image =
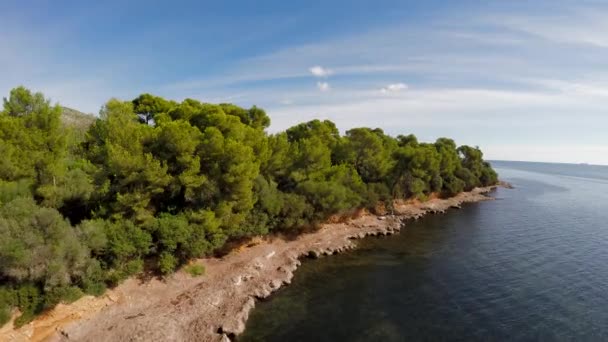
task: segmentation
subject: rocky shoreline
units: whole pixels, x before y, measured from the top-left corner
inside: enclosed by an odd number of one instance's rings
[[[432,199],[425,202],[396,203],[393,215],[381,216],[366,214],[343,223],[327,223],[315,232],[299,236],[292,240],[276,237],[250,244],[234,251],[222,258],[209,258],[196,261],[206,267],[206,275],[194,278],[182,271],[165,280],[154,279],[143,281],[131,279],[101,297],[85,297],[70,305],[61,305],[37,320],[17,330],[0,328],[0,340],[23,341],[27,340],[74,341],[166,341],[170,340],[189,341],[229,341],[244,331],[246,321],[257,300],[265,298],[284,285],[290,283],[302,257],[317,257],[339,253],[356,247],[356,240],[366,236],[389,235],[398,233],[407,220],[417,219],[428,213],[441,213],[451,208],[459,208],[462,204],[493,199],[485,195],[497,187],[493,186],[462,193],[449,199]]]

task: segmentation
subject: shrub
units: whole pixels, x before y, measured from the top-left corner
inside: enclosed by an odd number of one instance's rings
[[[8,304],[4,303],[3,303],[1,304],[0,305],[0,327],[1,327],[9,321],[11,317],[11,308]]]
[[[106,275],[106,282],[111,286],[115,286],[130,276],[137,274],[143,271],[144,265],[143,260],[139,259],[134,259],[121,264],[116,266],[116,268],[109,270]]]
[[[203,275],[205,272],[205,268],[203,265],[197,264],[192,264],[185,267],[184,270],[188,273],[193,277],[195,277]]]
[[[11,310],[14,305],[14,290],[4,287],[0,287],[0,327],[9,321],[11,317]]]
[[[39,288],[32,284],[23,284],[15,292],[15,301],[22,313],[15,321],[15,326],[19,327],[31,321],[35,316],[38,313],[43,309],[43,297]]]
[[[67,303],[71,303],[77,300],[82,297],[84,293],[79,287],[73,286],[67,286],[61,287],[54,288],[44,292],[44,308],[46,309],[54,307],[57,304],[61,302]]]
[[[158,267],[161,273],[165,275],[166,275],[174,271],[177,265],[178,261],[176,257],[171,254],[167,252],[163,252],[160,256],[158,262]]]
[[[100,295],[105,292],[106,286],[104,282],[106,276],[104,271],[101,266],[100,262],[98,260],[92,259],[87,266],[81,282],[81,285],[85,293],[93,295]]]

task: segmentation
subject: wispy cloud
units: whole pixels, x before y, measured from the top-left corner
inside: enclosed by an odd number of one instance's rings
[[[608,127],[608,118],[604,116],[608,84],[608,72],[603,72],[608,55],[590,35],[568,34],[553,38],[536,30],[537,21],[525,14],[514,13],[504,20],[489,20],[484,16],[465,23],[446,19],[440,27],[393,26],[372,29],[365,33],[301,45],[284,47],[276,51],[243,62],[261,78],[281,74],[280,85],[259,84],[243,99],[244,103],[266,99],[268,111],[272,118],[271,131],[284,129],[298,122],[315,118],[332,119],[342,130],[357,126],[379,126],[392,134],[411,132],[432,139],[442,136],[453,136],[459,143],[476,144],[487,150],[487,157],[511,159],[507,146],[512,146],[521,159],[566,161],[546,148],[547,158],[536,152],[533,146],[568,145],[575,151],[577,145],[589,152],[598,146],[608,146],[608,140],[598,127]],[[576,14],[568,21],[580,32],[601,30],[597,23],[587,21],[586,15]],[[321,78],[331,76],[332,91],[310,91],[306,75]],[[294,102],[288,106],[277,106],[281,98],[270,100],[285,83],[293,84],[288,96]],[[552,24],[559,25],[558,19],[543,24],[543,30],[553,31]],[[329,82],[320,80],[316,85],[319,90],[330,89]],[[584,161],[608,163],[598,156]],[[314,73],[309,61],[321,63]],[[409,83],[393,82],[396,78],[407,79]],[[321,65],[332,65],[330,74]],[[302,87],[296,86],[301,77]]]
[[[517,154],[520,159],[550,161],[574,161],[573,157],[556,153],[547,154],[543,159],[542,153],[534,146],[567,146],[571,150],[576,150],[577,146],[590,152],[592,146],[607,146],[603,130],[593,130],[592,127],[608,127],[608,119],[605,115],[604,100],[600,98],[590,98],[589,93],[566,87],[560,89],[554,88],[549,91],[545,88],[532,91],[498,90],[471,88],[418,89],[397,93],[390,97],[374,92],[340,88],[332,91],[331,96],[322,95],[317,97],[308,93],[294,94],[297,104],[287,107],[270,106],[267,110],[273,121],[271,132],[282,130],[304,120],[316,118],[333,120],[343,132],[353,127],[380,127],[390,134],[401,134],[414,133],[423,139],[431,141],[442,136],[451,136],[460,144],[480,145],[491,159],[518,159],[512,157]],[[608,163],[608,154],[596,155],[581,152],[580,162]],[[505,152],[511,145],[518,154]]]
[[[327,77],[333,74],[333,71],[329,69],[327,69],[317,65],[310,68],[309,69],[310,73],[316,77]]]
[[[531,16],[527,15],[513,16],[506,16],[495,19],[503,25],[514,31],[518,31],[527,33],[555,43],[560,43],[584,45],[589,45],[604,48],[608,47],[608,22],[605,20],[608,15],[608,10],[604,8],[598,9],[567,9],[559,13],[546,13],[542,15]]]
[[[380,89],[382,90],[379,90],[383,93],[398,92],[409,89],[408,88],[408,85],[407,85],[403,83],[392,83],[394,84],[390,84]]]
[[[198,65],[151,64],[148,70],[141,66],[148,59],[130,57],[128,49],[106,54],[98,60],[63,55],[59,47],[75,37],[68,34],[78,30],[44,31],[14,22],[0,26],[0,91],[7,95],[9,88],[21,83],[41,91],[66,105],[95,113],[104,101],[113,96],[132,97],[141,92],[151,92],[178,100],[188,97],[209,101],[230,101],[244,106],[259,105],[266,108],[272,119],[272,132],[315,117],[332,119],[342,129],[358,126],[380,126],[390,133],[416,133],[424,137],[452,136],[460,142],[487,146],[490,157],[509,156],[509,146],[523,155],[540,158],[530,146],[608,146],[608,138],[603,131],[608,125],[605,109],[608,98],[608,8],[597,2],[586,2],[586,9],[576,3],[541,1],[534,12],[508,5],[480,6],[463,17],[462,12],[433,12],[427,21],[378,21],[352,29],[311,36],[301,35],[298,39],[272,43],[253,51],[236,44],[225,51],[239,51],[237,57],[223,59],[219,62],[196,55]],[[37,55],[25,53],[32,46],[42,47]],[[186,60],[176,54],[176,64]],[[545,148],[553,158],[557,156]],[[180,74],[178,69],[188,70]]]
[[[536,80],[528,80],[529,83],[539,85],[548,90],[555,91],[570,96],[585,97],[599,99],[608,99],[608,82],[606,81],[600,82],[580,80],[575,80],[569,81],[550,79],[538,79]]]

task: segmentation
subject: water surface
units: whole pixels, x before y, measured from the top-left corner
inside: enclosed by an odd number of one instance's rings
[[[516,190],[500,189],[493,194],[497,201],[471,204],[443,215],[431,215],[410,224],[397,236],[364,239],[357,250],[336,256],[307,261],[296,272],[292,285],[283,288],[266,301],[259,303],[253,312],[239,341],[360,341],[463,340],[608,340],[608,167],[531,163],[493,162],[501,178],[515,184]]]

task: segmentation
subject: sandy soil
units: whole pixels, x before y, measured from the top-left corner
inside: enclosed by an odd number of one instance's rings
[[[243,248],[239,248],[222,258],[208,258],[195,261],[206,266],[205,276],[193,277],[181,270],[166,280],[153,279],[145,281],[130,279],[100,297],[84,297],[69,305],[60,305],[31,323],[15,330],[10,323],[0,329],[0,341],[229,341],[244,330],[246,321],[258,298],[264,298],[285,284],[289,284],[295,271],[300,264],[300,258],[307,256],[315,257],[334,254],[355,247],[355,240],[369,235],[389,235],[400,231],[406,220],[419,218],[427,213],[445,212],[448,208],[458,208],[464,203],[492,199],[484,195],[495,187],[487,187],[460,194],[450,199],[434,198],[422,203],[416,202],[403,202],[396,205],[394,215],[377,216],[366,213],[342,223],[329,223],[322,225],[319,230],[290,240],[277,237],[260,240]]]

